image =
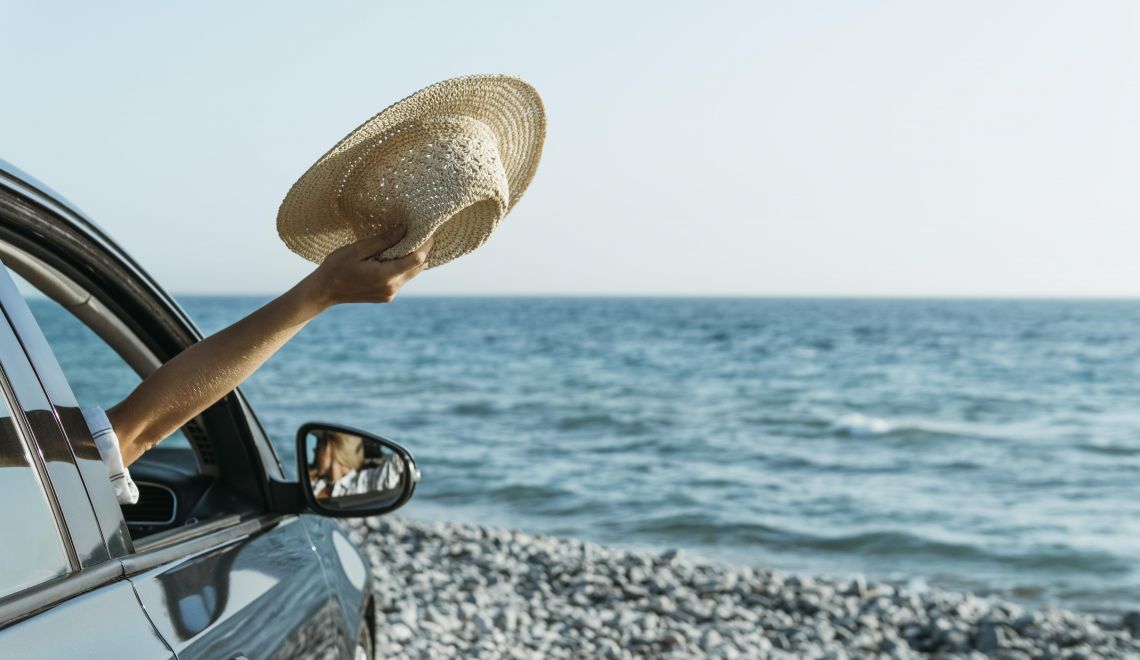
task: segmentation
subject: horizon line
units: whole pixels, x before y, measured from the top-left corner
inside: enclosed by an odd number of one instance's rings
[[[597,298],[628,299],[637,298],[684,299],[719,299],[850,300],[976,300],[980,301],[1003,300],[1056,301],[1140,301],[1140,294],[1117,295],[1105,294],[1034,294],[1018,293],[996,294],[907,294],[851,293],[847,294],[829,293],[820,294],[800,293],[758,293],[754,294],[738,293],[585,293],[563,292],[543,293],[495,292],[481,293],[459,292],[427,293],[409,293],[397,296],[401,298],[554,298],[576,299]],[[195,297],[272,298],[284,292],[171,292],[175,298]]]

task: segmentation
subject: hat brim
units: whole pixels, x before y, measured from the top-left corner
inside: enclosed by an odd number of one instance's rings
[[[523,79],[506,75],[472,75],[446,80],[420,90],[386,108],[351,132],[311,166],[292,186],[278,209],[277,228],[280,237],[291,250],[308,260],[319,263],[333,250],[361,239],[336,211],[336,187],[358,148],[384,149],[384,142],[374,140],[394,127],[411,120],[450,115],[468,116],[483,122],[494,132],[509,188],[508,213],[520,199],[534,177],[542,152],[546,131],[545,111],[537,91]],[[419,248],[444,219],[434,227],[411,228],[402,241],[386,251],[385,255],[401,256]],[[458,250],[439,250],[449,260],[482,244],[497,223],[496,219],[480,233],[481,239]],[[441,264],[429,255],[427,268]]]

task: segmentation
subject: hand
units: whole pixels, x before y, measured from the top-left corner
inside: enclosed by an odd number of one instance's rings
[[[406,226],[400,225],[374,237],[364,239],[341,247],[329,254],[316,270],[305,279],[316,301],[324,308],[343,303],[358,302],[386,303],[392,301],[400,288],[418,274],[425,266],[432,244],[431,238],[416,250],[403,257],[381,261],[377,260],[375,256],[402,240],[406,233]]]

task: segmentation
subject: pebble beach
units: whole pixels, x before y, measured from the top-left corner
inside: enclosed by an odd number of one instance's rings
[[[857,576],[836,579],[789,574],[762,568],[714,562],[676,550],[660,552],[620,550],[578,540],[469,524],[416,521],[393,516],[345,523],[350,537],[363,548],[372,564],[378,621],[375,639],[379,657],[440,658],[914,658],[1140,658],[1140,612],[1094,616],[1057,608],[1027,609],[1009,602],[949,591],[927,590],[917,593]]]

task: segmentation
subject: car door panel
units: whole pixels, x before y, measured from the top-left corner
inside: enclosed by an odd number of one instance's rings
[[[152,621],[182,660],[228,658],[242,655],[252,658],[293,657],[347,657],[349,653],[345,636],[339,625],[339,610],[328,589],[319,560],[298,517],[286,516],[262,531],[217,546],[192,556],[181,558],[129,578]]]
[[[151,660],[176,657],[144,613],[130,583],[124,580],[119,580],[66,601],[0,631],[0,656],[7,658],[73,659],[78,658],[115,658],[119,660]]]

